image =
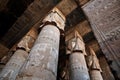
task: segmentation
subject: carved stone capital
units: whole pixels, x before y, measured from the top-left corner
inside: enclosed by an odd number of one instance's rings
[[[33,28],[21,39],[21,40],[17,45],[17,49],[21,49],[26,51],[29,52],[33,45],[38,35],[38,33],[37,29]],[[16,47],[16,46],[15,45],[15,47]]]
[[[102,71],[100,67],[99,62],[95,53],[91,47],[90,50],[90,56],[88,58],[88,65],[91,70],[99,70],[101,73]]]
[[[55,22],[60,29],[64,30],[65,24],[65,16],[60,12],[62,11],[60,11],[56,8],[53,9],[53,10],[49,12],[49,16],[48,14],[43,21],[43,23],[47,21],[51,22]]]
[[[72,38],[72,39],[68,41],[67,47],[69,51],[74,52],[80,52],[84,54],[85,56],[86,54],[85,49],[85,45],[82,39],[82,38],[76,30],[74,38]]]
[[[29,35],[27,35],[24,37],[23,38],[17,45],[18,48],[24,49],[28,52],[29,52],[31,47],[32,47],[33,42],[35,41],[34,38]]]

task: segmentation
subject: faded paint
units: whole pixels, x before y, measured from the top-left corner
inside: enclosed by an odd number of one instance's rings
[[[110,65],[110,67],[114,72],[114,76],[119,79],[120,79],[120,5],[119,7],[120,3],[120,0],[91,0],[89,3],[82,7],[82,8],[84,12],[88,18],[89,21],[91,25],[91,27],[96,38],[97,39],[101,49],[103,52],[103,53],[107,59],[108,62],[110,62],[109,67]]]
[[[25,64],[22,68],[16,80],[56,80],[57,72],[58,56],[59,48],[60,34],[60,30],[58,28],[62,29],[63,30],[64,30],[65,22],[65,18],[60,11],[56,8],[54,8],[45,18],[43,21],[43,23],[50,22],[54,22],[58,25],[57,26],[49,24],[44,25],[34,45],[32,49],[28,58],[28,59]]]
[[[36,31],[30,30],[30,32],[24,37],[23,38],[17,45],[17,47],[22,49],[19,49],[18,48],[14,54],[3,69],[0,75],[0,80],[15,80],[15,79],[19,72],[21,67],[22,67],[24,63],[28,56],[28,52],[29,52],[31,47],[32,47],[33,44],[35,39],[31,36],[37,36],[35,35],[32,33],[33,34],[30,33],[31,31],[34,32]],[[23,49],[25,49],[27,51],[21,50]]]
[[[20,48],[22,48],[26,49],[27,52],[29,52],[32,46],[30,45],[33,45],[34,41],[34,38],[29,35],[26,35],[26,36],[22,38],[22,40],[16,45]]]
[[[68,45],[68,47],[71,52],[69,59],[70,63],[70,73],[69,78],[70,76],[70,80],[90,80],[88,71],[85,59],[84,55],[86,55],[84,42],[83,41],[81,37],[78,33],[78,32],[75,31],[75,37],[73,39],[69,40]]]
[[[26,63],[22,69],[21,72],[18,77],[17,80],[34,80],[32,79],[36,80],[34,79],[39,80],[56,80],[57,72],[58,55],[59,47],[60,34],[59,29],[55,26],[51,25],[48,25],[44,26],[35,43],[34,46],[31,51],[28,59]]]
[[[29,54],[25,51],[20,49],[18,50],[17,50],[11,58],[2,71],[0,75],[0,80],[15,80],[16,77],[21,67],[25,61],[28,55]]]
[[[82,53],[76,52],[71,54],[69,59],[70,63],[70,80],[90,80],[87,67],[84,56]]]
[[[99,70],[92,70],[91,72],[90,70],[91,80],[103,80],[102,76]]]
[[[60,12],[62,11],[60,11],[56,8],[55,8],[49,13],[48,17],[47,15],[43,21],[44,22],[49,21],[50,22],[54,21],[60,29],[64,30],[65,24],[65,18],[63,14]]]
[[[95,53],[91,47],[90,49],[90,54],[91,54],[88,58],[88,64],[90,71],[91,80],[103,80],[101,73],[102,71],[100,67],[99,62]]]

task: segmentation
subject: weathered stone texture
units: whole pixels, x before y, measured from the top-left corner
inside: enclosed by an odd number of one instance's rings
[[[89,61],[88,62],[89,70],[91,78],[91,80],[103,80],[101,73],[102,72],[101,68],[99,64],[99,60],[97,58],[96,54],[92,48],[90,46],[90,54],[88,58]]]
[[[69,51],[70,53],[68,54],[70,54],[69,59],[70,73],[69,71],[70,76],[69,74],[70,80],[90,80],[88,71],[85,59],[86,52],[85,51],[85,46],[83,41],[81,37],[76,30],[74,34],[75,35],[72,39],[68,41],[67,48],[68,48],[67,53],[67,55]]]
[[[43,79],[41,80],[56,80],[57,72],[58,55],[59,45],[60,34],[59,29],[55,26],[51,25],[47,25],[44,27],[43,28],[38,37],[34,45],[34,46],[31,51],[29,57],[27,61],[23,67],[17,79],[18,80],[23,80],[28,79],[26,80],[31,80],[35,79],[39,80]]]
[[[71,54],[69,59],[70,63],[70,80],[90,80],[87,67],[84,56],[82,53],[76,52],[77,53],[73,53]]]
[[[20,49],[16,51],[9,61],[1,72],[0,75],[0,80],[15,80],[16,77],[21,67],[25,61],[28,55],[28,53],[26,51],[22,50],[20,50]]]
[[[18,19],[14,24],[5,35],[1,40],[0,42],[9,48],[10,48],[19,40],[36,24],[36,21],[37,23],[40,19],[41,21],[43,17],[45,17],[48,12],[61,0],[57,1],[59,0],[35,0],[32,4],[31,3],[29,7],[28,5],[28,7],[24,12],[21,17],[18,18]]]
[[[102,70],[102,76],[104,80],[115,80],[114,76],[113,75],[107,62],[104,56],[102,56],[99,58],[99,62]]]
[[[59,3],[56,7],[60,10],[62,11],[60,12],[62,12],[64,16],[66,16],[72,12],[77,6],[74,0],[63,0],[63,1]]]
[[[120,48],[119,50],[120,46],[120,26],[119,28],[120,24],[120,1],[118,0],[96,0],[92,1],[87,4],[83,7],[82,7],[85,13],[88,18],[88,20],[89,20],[93,31],[99,43],[102,50],[105,55],[106,59],[107,57],[108,62],[111,62],[110,66],[115,73],[114,72],[115,77],[120,79]]]
[[[8,53],[9,49],[4,46],[5,45],[0,44],[0,59],[4,57],[4,55],[6,55]]]
[[[103,80],[102,76],[99,70],[92,70],[91,72],[90,70],[91,80]]]
[[[22,40],[17,44],[17,48],[14,54],[13,53],[13,51],[11,51],[11,55],[12,53],[13,55],[11,58],[3,69],[0,75],[0,80],[5,80],[3,79],[11,80],[15,80],[16,76],[17,76],[19,71],[21,67],[21,65],[22,67],[24,63],[28,56],[28,52],[29,52],[35,40],[36,39],[32,37],[36,37],[36,35],[32,33],[37,33],[33,30],[29,30],[31,31],[29,32],[28,33],[24,38],[23,36]],[[10,53],[9,51],[8,55],[9,53],[8,57],[6,56],[9,60]],[[3,60],[3,62],[7,62],[5,61]],[[14,48],[13,46],[12,50]],[[30,36],[31,35],[33,36]]]

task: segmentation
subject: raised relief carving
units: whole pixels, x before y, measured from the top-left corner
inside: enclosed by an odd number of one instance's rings
[[[85,49],[85,45],[82,38],[77,31],[75,31],[75,35],[73,39],[72,37],[72,39],[68,41],[68,44],[67,48],[68,46],[68,51],[72,51],[71,52],[75,51],[79,51],[85,55],[86,55]]]
[[[48,17],[47,15],[43,21],[43,23],[47,21],[51,22],[55,22],[57,24],[57,28],[58,27],[63,30],[64,30],[65,24],[65,18],[63,14],[56,8],[55,8],[49,13]]]
[[[118,27],[109,32],[105,34],[107,39],[108,40],[114,42],[115,40],[119,40],[120,38],[120,27]]]
[[[74,33],[74,37],[68,41],[67,48],[67,52],[70,52],[69,60],[70,64],[69,62],[70,70],[69,69],[70,73],[69,71],[70,76],[69,74],[70,80],[90,80],[87,67],[85,59],[86,52],[85,51],[85,46],[83,41],[82,38],[76,30]]]
[[[90,56],[88,58],[88,64],[89,68],[95,70],[93,69],[98,70],[101,72],[102,72],[102,71],[100,67],[99,62],[95,53],[91,47],[89,47],[90,51]]]
[[[3,69],[0,75],[0,80],[15,80],[17,75],[18,75],[19,72],[24,63],[28,56],[28,51],[29,53],[30,49],[32,46],[35,40],[36,39],[32,37],[36,37],[34,30],[32,28],[32,31],[31,29],[29,33],[28,31],[28,33],[17,45],[18,48],[16,50],[6,65]],[[23,50],[24,49],[26,50]]]
[[[3,69],[0,74],[0,80],[15,80],[16,77],[21,67],[25,61],[28,55],[28,53],[26,51],[22,50],[17,50],[14,54],[6,65]]]
[[[60,30],[59,30],[56,25],[50,24],[52,21],[53,19],[56,24],[57,24],[57,21],[56,21],[58,17],[54,17],[59,15],[55,13],[57,12],[53,12],[55,11],[53,9],[43,21],[43,23],[48,21],[50,22],[49,24],[45,24],[41,30],[41,31],[31,51],[30,52],[28,59],[26,62],[26,64],[22,67],[21,71],[22,72],[18,75],[17,80],[25,79],[29,80],[31,79],[35,80],[33,79],[44,80],[56,80],[57,72],[58,56],[59,48],[60,34]],[[60,22],[60,23],[64,24],[65,23],[59,20]],[[65,27],[61,25],[59,26],[58,27],[63,27],[63,28]],[[31,76],[28,76],[29,75]]]
[[[95,53],[91,47],[89,47],[90,56],[89,54],[88,58],[88,62],[87,60],[88,64],[89,70],[91,78],[91,80],[103,80],[101,73],[102,71],[100,67],[99,62]]]
[[[112,63],[110,64],[109,64],[111,68],[116,74],[116,78],[120,79],[120,67],[119,69],[120,65],[120,45],[119,47],[120,43],[120,8],[119,4],[120,6],[120,1],[118,0],[96,0],[92,1],[88,4],[82,7],[85,13],[88,18],[88,20],[89,20],[93,31],[100,45],[101,49],[103,52],[109,63],[110,62]],[[93,15],[97,12],[99,13],[97,15]],[[98,2],[102,1],[101,2],[101,3]],[[92,6],[95,5],[97,6]],[[99,5],[96,5],[97,4]]]
[[[33,43],[34,41],[34,40],[30,35],[26,35],[17,45],[19,48],[23,48],[26,49],[27,52],[29,52],[31,47],[29,46],[32,45],[28,43]]]

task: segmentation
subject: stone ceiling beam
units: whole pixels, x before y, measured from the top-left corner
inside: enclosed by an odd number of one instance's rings
[[[94,39],[94,34],[93,34],[91,29],[87,20],[84,20],[84,21],[77,24],[78,25],[73,26],[70,28],[68,28],[70,29],[66,31],[66,35],[72,34],[73,30],[75,30],[76,29],[80,34],[83,38],[84,42],[86,43],[93,39]],[[67,36],[67,40],[68,39],[72,36]]]
[[[60,3],[56,5],[56,8],[58,8],[66,18],[68,18],[68,19],[71,18],[75,13],[77,13],[76,7],[77,8],[77,5],[74,0],[63,0],[63,1],[61,1]],[[41,23],[40,19],[35,25],[36,28],[38,28]],[[72,23],[72,20],[71,23]],[[73,14],[74,13],[74,14]],[[73,14],[73,15],[72,14]],[[73,20],[74,20],[74,19]]]
[[[66,16],[72,12],[76,7],[77,9],[77,6],[74,0],[65,0],[63,1],[56,6],[63,14],[65,16]]]
[[[5,35],[1,40],[0,42],[7,47],[10,48],[24,36],[33,26],[35,24],[44,17],[45,17],[50,10],[60,1],[62,0],[35,0],[25,11],[22,16],[18,18],[18,19],[14,24]]]
[[[86,20],[86,18],[80,6],[78,6],[78,7],[74,9],[71,13],[66,16],[66,25],[65,29],[66,31],[70,29],[70,28],[75,26],[79,24],[85,20]]]
[[[75,0],[75,1],[78,5],[82,6],[88,2],[89,1],[91,0]]]
[[[5,55],[8,53],[9,49],[4,46],[5,45],[0,44],[0,60],[3,56],[4,58],[4,54]]]

